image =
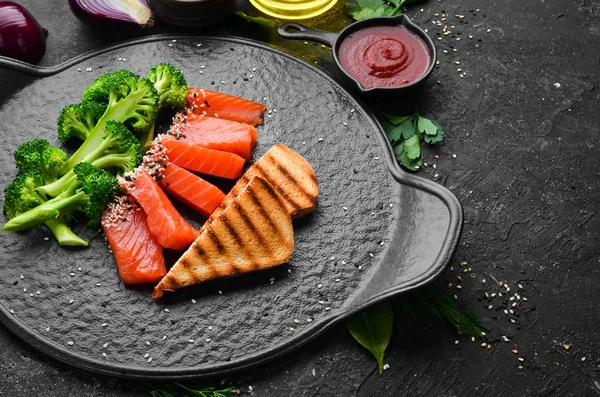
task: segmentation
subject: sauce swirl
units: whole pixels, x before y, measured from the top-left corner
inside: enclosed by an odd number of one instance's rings
[[[343,68],[365,88],[384,87],[398,87],[409,84],[417,80],[426,73],[431,63],[432,57],[424,41],[403,25],[394,26],[378,26],[361,29],[349,35],[341,42],[339,50],[339,59]]]

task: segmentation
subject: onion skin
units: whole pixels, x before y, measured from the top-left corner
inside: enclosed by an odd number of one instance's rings
[[[46,39],[47,31],[43,29],[34,17],[22,6],[10,1],[0,1],[0,55],[35,64],[40,61],[46,51]]]
[[[129,12],[111,8],[111,3],[115,0],[68,0],[69,7],[74,15],[85,24],[94,27],[100,28],[105,27],[110,28],[116,25],[125,24],[136,24],[143,27],[149,26],[153,24],[153,19],[151,10],[146,0],[137,0],[122,2],[130,5]],[[136,4],[137,8],[132,5]]]

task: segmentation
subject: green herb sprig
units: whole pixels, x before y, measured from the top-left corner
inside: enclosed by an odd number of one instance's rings
[[[346,12],[356,20],[360,20],[372,17],[385,16],[393,16],[401,14],[404,6],[409,4],[418,3],[420,0],[357,0],[356,3],[346,3]]]
[[[246,20],[246,21],[270,27],[272,27],[276,26],[277,22],[275,19],[266,18],[262,17],[255,17],[247,14],[242,11],[235,11],[233,14]]]
[[[222,389],[217,389],[214,387],[204,387],[186,386],[180,383],[175,383],[176,387],[175,390],[158,389],[150,392],[151,397],[226,397],[233,394],[238,395],[240,392],[238,388],[233,387]]]
[[[397,160],[402,166],[410,170],[415,171],[419,169],[423,164],[423,153],[421,149],[421,143],[433,144],[441,142],[444,136],[441,123],[426,118],[421,116],[416,109],[412,115],[404,116],[396,116],[385,114],[382,122],[382,126],[388,137],[393,147],[394,153]]]
[[[404,295],[393,302],[400,321],[411,320],[425,316],[452,327],[461,335],[467,335],[477,338],[482,338],[481,329],[486,329],[475,315],[460,306],[437,287],[430,285],[409,294]],[[394,323],[394,311],[390,300],[366,309],[348,319],[346,327],[357,342],[369,350],[377,360],[380,375],[385,367],[383,362],[385,351],[391,339]]]

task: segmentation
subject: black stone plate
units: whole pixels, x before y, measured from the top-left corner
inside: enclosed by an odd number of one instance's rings
[[[316,212],[295,222],[295,250],[289,263],[275,269],[192,287],[172,294],[158,304],[151,297],[151,288],[128,288],[120,281],[110,253],[102,238],[96,238],[88,249],[67,249],[58,246],[47,229],[41,226],[20,234],[0,232],[0,320],[15,333],[36,348],[66,363],[98,373],[131,378],[163,379],[208,377],[254,366],[292,351],[348,316],[379,301],[426,284],[440,274],[457,245],[462,225],[462,210],[455,196],[438,184],[402,171],[394,160],[391,147],[373,115],[359,101],[321,71],[285,53],[250,41],[215,37],[152,37],[88,54],[51,69],[27,66],[3,59],[0,69],[0,132],[3,143],[0,147],[0,186],[5,187],[16,174],[12,153],[18,144],[38,136],[57,144],[55,123],[62,106],[80,101],[82,92],[98,75],[124,67],[144,76],[153,63],[170,62],[182,69],[190,86],[206,87],[268,104],[264,125],[260,125],[256,159],[275,143],[282,143],[301,153],[313,165],[321,189]],[[192,224],[199,225],[204,219],[185,211]],[[177,254],[166,253],[171,264]],[[76,231],[90,235],[84,228]]]

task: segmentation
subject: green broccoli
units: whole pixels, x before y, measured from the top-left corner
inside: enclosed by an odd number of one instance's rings
[[[10,219],[1,229],[12,232],[25,230],[34,226],[63,217],[69,218],[81,211],[88,217],[88,227],[98,227],[104,210],[113,199],[119,187],[116,177],[107,172],[88,163],[83,162],[76,165],[73,169],[77,180],[59,196],[44,202],[25,212],[19,214]],[[11,189],[11,196],[14,190]]]
[[[188,91],[188,86],[181,70],[168,63],[162,63],[152,67],[145,77],[152,82],[157,91],[159,98],[159,108],[162,109],[166,108],[179,109],[183,108]],[[140,140],[144,151],[151,147],[154,136],[154,125],[150,130],[140,135]]]
[[[57,121],[58,129],[58,139],[64,144],[74,138],[84,141],[90,136],[97,123],[105,111],[105,106],[100,103],[90,101],[83,104],[75,104],[69,105],[62,109],[61,113]]]
[[[159,96],[159,105],[160,109],[170,107],[176,109],[183,108],[188,91],[187,83],[181,70],[168,63],[162,63],[152,67],[146,76],[147,79],[151,81],[156,89]]]
[[[45,183],[52,182],[57,179],[61,170],[68,158],[64,151],[54,146],[51,146],[46,140],[37,138],[19,145],[14,152],[15,163],[17,167],[23,174],[32,171],[37,170],[41,171]]]
[[[152,128],[156,120],[158,109],[158,96],[156,90],[150,81],[144,78],[139,78],[128,71],[118,71],[101,76],[84,91],[82,102],[83,107],[88,106],[92,103],[100,104],[104,107],[105,111],[88,137],[63,167],[62,174],[66,173],[78,163],[82,161],[101,144],[104,138],[106,125],[109,120],[123,123],[137,133],[143,134]]]
[[[3,209],[8,219],[12,219],[46,202],[46,197],[35,190],[44,182],[42,172],[38,170],[33,170],[18,176],[8,185],[5,196],[5,200]],[[74,233],[62,218],[56,218],[45,221],[44,224],[50,229],[54,236],[61,246],[87,246],[88,242],[82,239]]]
[[[121,123],[110,120],[105,123],[104,136],[97,146],[84,157],[82,161],[103,169],[109,168],[118,170],[121,173],[131,171],[141,163],[142,159],[141,145],[137,138]],[[74,170],[70,170],[59,179],[44,186],[39,187],[38,190],[51,197],[55,197],[59,195],[73,184],[76,178]]]

